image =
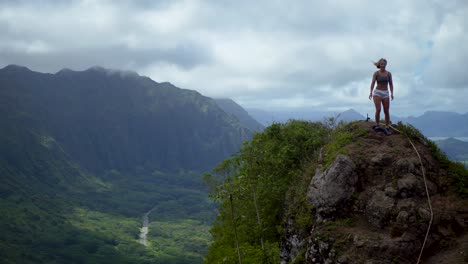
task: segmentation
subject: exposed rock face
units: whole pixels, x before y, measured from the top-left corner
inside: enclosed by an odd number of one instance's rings
[[[286,264],[291,260],[297,257],[306,242],[305,240],[306,234],[295,228],[294,229],[295,223],[295,219],[290,218],[286,220],[284,231],[289,232],[282,237],[280,252],[281,264]]]
[[[308,190],[307,197],[308,201],[317,209],[317,216],[319,219],[337,216],[342,212],[347,211],[345,207],[348,203],[356,189],[356,184],[358,179],[355,170],[355,166],[352,160],[348,156],[342,155],[338,155],[332,164],[326,171],[322,172],[319,170],[313,178]]]
[[[429,192],[434,215],[432,224],[422,257],[423,263],[461,263],[468,262],[468,201],[456,195],[453,188],[453,181],[432,156],[428,148],[422,142],[414,142],[422,158],[426,179],[424,183],[420,162],[405,135],[394,134],[390,136],[377,134],[371,130],[371,123],[362,123],[361,126],[369,131],[367,136],[361,138],[346,147],[346,155],[338,155],[330,166],[323,172],[318,171],[311,181],[306,199],[314,206],[315,217],[312,229],[307,231],[302,240],[291,240],[297,233],[289,231],[295,229],[292,224],[285,228],[281,245],[282,255],[282,263],[290,263],[296,259],[305,259],[300,263],[416,263],[427,231],[431,216],[426,194],[425,183]]]

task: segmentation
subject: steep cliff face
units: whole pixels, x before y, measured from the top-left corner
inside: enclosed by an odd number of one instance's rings
[[[169,83],[158,83],[148,78],[131,72],[113,71],[98,67],[94,67],[84,71],[63,70],[55,74],[48,74],[31,71],[23,67],[11,65],[0,70],[0,117],[20,118],[26,116],[33,120],[62,146],[65,152],[87,170],[100,174],[113,170],[132,172],[142,169],[147,171],[162,170],[172,171],[182,169],[205,171],[238,150],[242,142],[251,138],[252,132],[244,127],[235,119],[224,112],[213,99],[204,96],[195,91],[178,88]]]
[[[422,164],[406,135],[395,133],[389,136],[374,132],[371,127],[372,123],[360,122],[354,124],[354,129],[361,135],[352,141],[339,147],[329,146],[324,148],[324,165],[319,165],[307,191],[307,201],[313,206],[312,221],[307,229],[301,228],[293,214],[288,216],[283,224],[283,233],[280,244],[281,263],[416,263],[423,245],[428,227],[432,220],[421,258],[425,263],[462,263],[468,261],[468,200],[460,194],[460,177],[466,177],[466,171],[460,170],[463,175],[453,173],[460,167],[455,164],[445,164],[438,159],[431,149],[431,143],[413,136],[412,140],[421,158]],[[427,199],[426,185],[432,208],[432,213]]]

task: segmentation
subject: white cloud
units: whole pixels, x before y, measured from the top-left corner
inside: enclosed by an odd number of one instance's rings
[[[465,21],[468,14],[468,7],[459,9],[455,12],[446,15],[446,16],[432,40],[433,46],[430,56],[431,63],[427,66],[426,77],[428,84],[432,84],[445,88],[468,89],[468,79],[461,77],[466,75],[468,63],[468,49],[465,47],[468,42],[468,22]]]
[[[324,110],[342,108],[366,109],[372,107],[367,99],[372,73],[376,70],[370,62],[384,56],[389,62],[388,69],[393,72],[396,98],[391,109],[406,115],[436,109],[463,112],[468,110],[457,94],[467,95],[468,83],[463,77],[467,69],[468,51],[464,46],[468,39],[467,17],[468,5],[466,1],[430,0],[379,2],[368,0],[344,1],[214,1],[190,0],[174,1],[77,1],[66,2],[49,0],[38,3],[27,1],[15,3],[0,2],[0,64],[22,64],[35,70],[54,72],[62,68],[83,69],[95,65],[136,71],[159,82],[168,81],[182,88],[195,89],[208,96],[219,97],[230,97],[249,107],[320,107]],[[439,92],[455,88],[458,93],[447,92],[442,94],[456,97],[448,99]]]
[[[159,10],[146,10],[139,13],[136,19],[137,24],[144,28],[148,27],[149,31],[153,31],[159,33],[163,35],[168,34],[172,34],[176,32],[184,32],[189,31],[191,26],[191,22],[196,19],[196,12],[197,7],[195,1],[184,1],[182,2],[174,2],[174,4],[169,6],[165,9]]]

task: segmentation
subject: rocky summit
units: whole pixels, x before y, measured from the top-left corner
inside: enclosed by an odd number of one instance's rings
[[[410,127],[399,125],[398,129],[407,128],[403,131],[393,130],[392,135],[388,136],[381,132],[374,132],[371,122],[357,122],[349,125],[348,129],[359,135],[339,148],[325,147],[307,191],[307,201],[312,207],[313,217],[308,229],[300,228],[296,216],[290,215],[284,222],[280,245],[281,263],[417,263],[424,243],[425,243],[419,263],[468,263],[468,200],[466,194],[460,193],[461,183],[459,169],[463,175],[467,173],[458,164],[445,162],[444,154],[438,152],[433,143]]]

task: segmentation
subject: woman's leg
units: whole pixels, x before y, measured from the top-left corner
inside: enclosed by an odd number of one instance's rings
[[[385,116],[385,122],[387,127],[389,126],[390,122],[390,116],[389,112],[390,104],[390,98],[384,98],[386,99],[382,99],[383,108]]]
[[[380,116],[382,100],[379,96],[373,96],[373,100],[375,105],[376,110],[375,115],[375,120],[377,125],[381,124],[380,123]]]

